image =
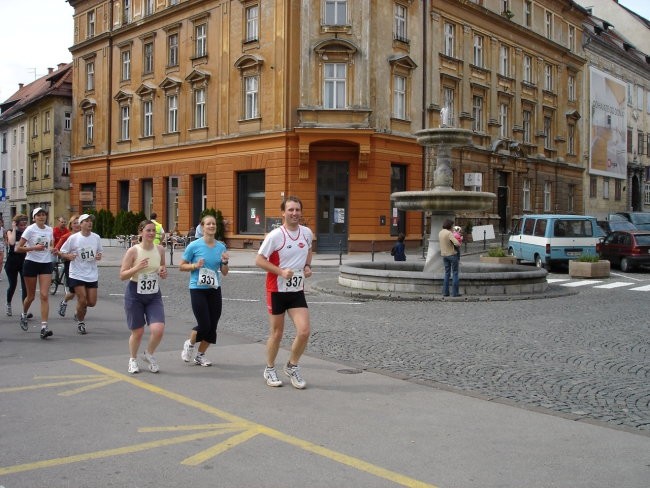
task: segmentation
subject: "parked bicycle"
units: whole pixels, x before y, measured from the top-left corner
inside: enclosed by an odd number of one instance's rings
[[[49,290],[51,295],[55,295],[57,291],[59,286],[65,286],[65,269],[63,261],[59,260],[53,264],[52,278]]]

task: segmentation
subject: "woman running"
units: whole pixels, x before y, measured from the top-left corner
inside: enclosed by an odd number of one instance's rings
[[[12,219],[12,228],[7,231],[7,239],[8,251],[5,266],[5,270],[8,280],[8,285],[6,299],[6,316],[12,316],[12,301],[18,281],[18,276],[20,276],[22,302],[26,297],[26,288],[23,275],[23,266],[26,255],[15,251],[15,246],[20,240],[23,233],[27,226],[28,220],[27,215],[19,214]]]

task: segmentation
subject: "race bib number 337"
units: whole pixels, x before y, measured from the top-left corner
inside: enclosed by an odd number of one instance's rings
[[[137,293],[142,294],[156,294],[159,290],[159,284],[158,275],[155,273],[144,273],[139,276],[137,284]]]

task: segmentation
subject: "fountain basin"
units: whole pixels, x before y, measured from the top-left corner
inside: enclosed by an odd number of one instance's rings
[[[375,292],[390,294],[392,298],[413,299],[437,299],[441,298],[444,273],[425,272],[423,263],[373,262],[346,263],[340,267],[338,281],[340,285],[371,295]],[[460,262],[460,281],[459,291],[463,295],[482,297],[521,297],[544,294],[548,289],[547,270],[520,265],[508,265],[474,262],[466,263]]]
[[[405,191],[392,193],[391,198],[398,209],[403,210],[420,210],[443,211],[446,213],[453,212],[457,210],[484,210],[490,207],[496,198],[495,193],[483,192],[444,190],[438,190],[435,189],[427,191]]]

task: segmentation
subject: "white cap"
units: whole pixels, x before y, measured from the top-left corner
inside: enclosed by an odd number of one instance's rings
[[[39,212],[43,212],[47,214],[47,211],[45,210],[41,207],[36,207],[32,212],[32,217],[34,218]]]
[[[93,220],[94,217],[90,214],[82,214],[79,218],[78,220],[79,222],[80,225],[84,220],[89,219]]]

